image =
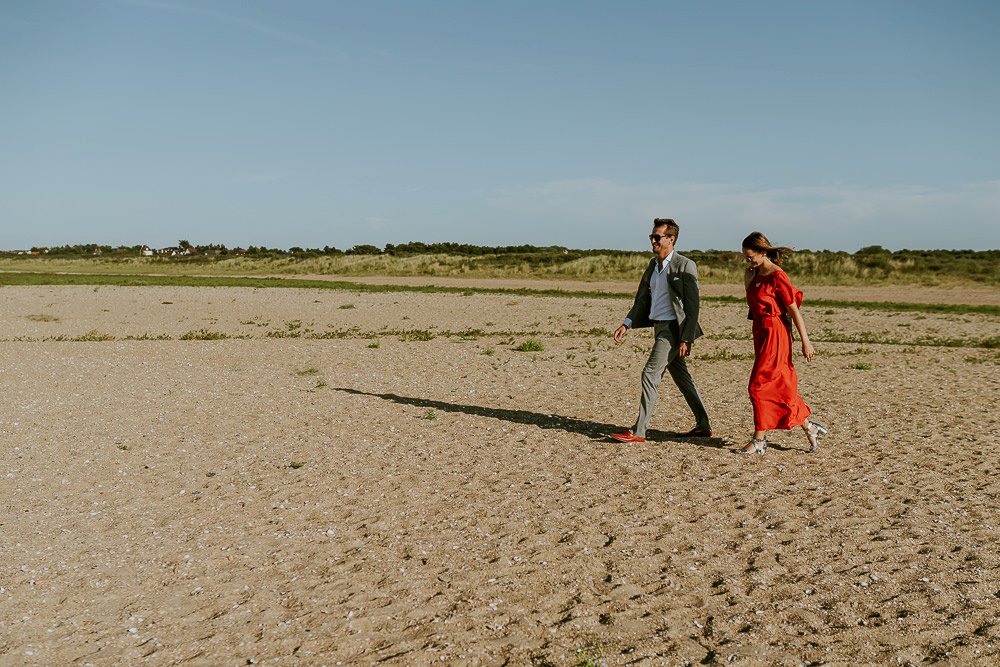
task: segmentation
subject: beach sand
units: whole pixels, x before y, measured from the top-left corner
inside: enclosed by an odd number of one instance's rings
[[[624,445],[603,436],[631,425],[650,333],[632,331],[621,346],[610,335],[628,309],[629,300],[234,288],[0,287],[0,664],[386,665],[771,664],[996,664],[1000,657],[1000,599],[997,450],[999,384],[996,349],[918,344],[944,339],[973,341],[998,335],[995,316],[826,308],[803,308],[820,355],[809,365],[796,353],[802,395],[832,433],[812,455],[801,432],[773,432],[766,456],[737,457],[753,425],[745,387],[753,355],[745,306],[706,302],[690,368],[714,422],[715,438],[686,440],[670,433],[693,427],[692,416],[667,378],[647,444]],[[920,288],[880,289],[875,297],[841,288],[833,298],[920,301],[929,294]],[[530,337],[545,345],[538,353],[514,349]],[[834,332],[855,342],[822,342]]]

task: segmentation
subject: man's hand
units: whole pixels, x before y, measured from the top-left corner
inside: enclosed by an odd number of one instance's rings
[[[678,347],[678,355],[683,358],[689,356],[691,349],[691,344],[687,342],[681,342]]]
[[[620,343],[623,341],[625,334],[629,329],[622,323],[614,332],[614,339],[616,343]]]

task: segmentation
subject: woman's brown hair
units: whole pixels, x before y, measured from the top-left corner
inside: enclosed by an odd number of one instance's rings
[[[767,238],[762,233],[755,231],[748,235],[742,242],[742,248],[764,253],[771,261],[780,266],[785,255],[793,252],[793,248],[782,246],[773,246]]]

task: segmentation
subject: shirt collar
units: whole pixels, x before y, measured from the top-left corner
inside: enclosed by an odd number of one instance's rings
[[[663,267],[667,267],[673,257],[674,251],[672,250],[668,255],[668,256],[664,258],[663,263]],[[657,262],[657,266],[659,267],[659,261],[658,257],[653,259]]]

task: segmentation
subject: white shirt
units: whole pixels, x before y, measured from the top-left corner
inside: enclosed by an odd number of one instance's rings
[[[649,317],[655,321],[678,320],[672,304],[668,283],[669,279],[669,264],[673,255],[673,251],[662,261],[662,269],[658,260],[654,267],[650,277],[651,305]],[[626,327],[632,328],[631,318],[625,318],[624,323]]]

